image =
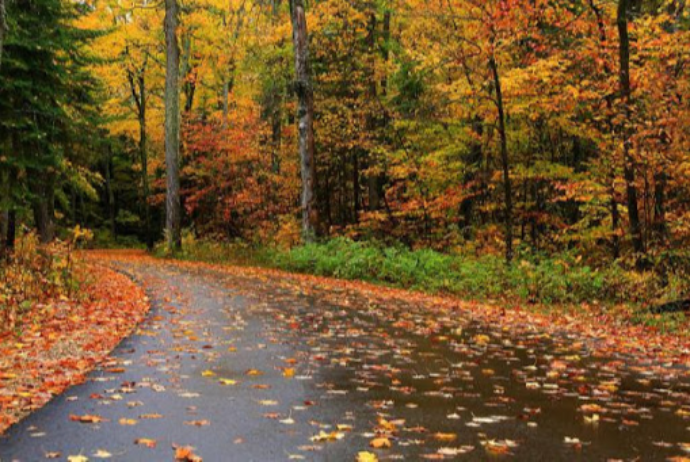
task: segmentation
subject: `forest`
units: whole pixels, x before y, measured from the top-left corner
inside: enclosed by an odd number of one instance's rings
[[[597,297],[606,292],[631,301],[673,301],[686,296],[690,231],[690,81],[689,77],[690,13],[684,0],[437,0],[341,0],[305,1],[255,0],[124,1],[2,0],[0,77],[0,225],[4,249],[13,249],[18,235],[33,231],[43,244],[66,237],[76,225],[94,232],[93,247],[157,247],[167,254],[219,256],[228,246],[301,271],[336,274],[350,271],[357,278],[372,277],[388,254],[409,255],[415,271],[434,271],[470,264],[506,278],[517,277],[527,270],[598,279]],[[578,292],[578,281],[564,281],[561,293]],[[318,260],[336,259],[336,269]]]
[[[679,0],[0,0],[0,460],[235,461],[549,460],[690,462],[690,4]]]

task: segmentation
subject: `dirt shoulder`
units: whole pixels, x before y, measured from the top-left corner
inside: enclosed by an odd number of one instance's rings
[[[83,382],[87,373],[104,360],[120,341],[131,333],[144,318],[149,309],[148,300],[143,290],[127,277],[101,265],[91,258],[82,269],[83,282],[78,294],[71,298],[64,297],[47,303],[35,305],[24,315],[18,328],[12,333],[0,338],[0,434],[4,433],[8,427],[47,403],[50,399],[73,385]]]

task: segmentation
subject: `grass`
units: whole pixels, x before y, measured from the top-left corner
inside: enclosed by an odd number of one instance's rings
[[[390,247],[338,238],[323,242],[304,245],[287,250],[253,246],[246,243],[224,243],[208,240],[197,240],[188,235],[183,242],[183,252],[175,257],[189,260],[269,267],[294,272],[351,280],[360,280],[382,285],[457,296],[463,298],[479,300],[515,300],[553,310],[584,303],[608,306],[626,304],[630,321],[651,326],[663,331],[674,331],[684,324],[684,316],[676,314],[653,315],[644,308],[649,302],[664,298],[665,292],[683,293],[687,280],[677,280],[668,288],[660,288],[657,276],[652,271],[640,273],[627,270],[616,264],[603,268],[596,268],[583,264],[575,255],[563,254],[549,257],[523,254],[509,267],[501,256],[474,256],[446,254],[427,249],[413,250],[400,246]]]

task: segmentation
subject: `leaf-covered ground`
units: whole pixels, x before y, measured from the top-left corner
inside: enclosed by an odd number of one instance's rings
[[[1,460],[35,460],[48,457],[78,461],[111,458],[118,460],[346,460],[485,460],[488,455],[526,460],[682,460],[690,449],[690,402],[686,344],[681,337],[664,337],[639,328],[620,326],[592,313],[576,317],[536,315],[513,307],[489,307],[379,287],[264,270],[161,261],[136,253],[92,253],[91,258],[126,270],[144,284],[154,305],[151,314],[134,335],[117,348],[112,358],[88,379],[11,429],[0,443]]]
[[[91,264],[85,269],[88,273],[79,294],[69,298],[65,296],[34,305],[24,316],[14,332],[9,333],[0,340],[0,434],[18,420],[40,407],[70,386],[84,381],[85,375],[107,356],[110,352],[145,316],[149,306],[143,290],[125,276],[99,265]]]

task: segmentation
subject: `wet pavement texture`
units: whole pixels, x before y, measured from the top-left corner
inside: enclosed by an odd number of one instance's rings
[[[530,328],[510,329],[473,320],[471,313],[438,311],[410,300],[378,300],[356,291],[323,286],[295,285],[270,276],[259,278],[233,273],[144,260],[117,264],[146,287],[153,307],[147,321],[113,352],[112,360],[91,374],[86,383],[72,388],[14,427],[0,439],[0,461],[33,461],[82,455],[91,460],[110,453],[110,460],[143,461],[174,460],[174,445],[189,446],[205,461],[276,461],[287,460],[354,461],[363,450],[375,454],[379,460],[466,460],[509,459],[534,461],[583,460],[667,460],[690,452],[690,385],[687,370],[631,357],[594,355],[590,345],[575,334],[546,334]]]

